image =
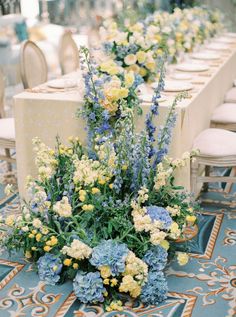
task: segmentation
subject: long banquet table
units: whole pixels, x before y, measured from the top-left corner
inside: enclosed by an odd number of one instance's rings
[[[27,175],[35,175],[36,171],[34,163],[34,156],[32,143],[32,139],[37,136],[49,146],[54,147],[57,134],[63,142],[67,142],[67,138],[72,135],[79,136],[82,142],[86,142],[85,122],[81,118],[77,118],[75,114],[77,109],[83,105],[83,86],[80,72],[67,75],[68,79],[77,78],[78,82],[78,87],[74,89],[66,89],[59,92],[47,91],[47,85],[44,85],[32,91],[27,91],[15,96],[15,114],[16,136],[17,167],[19,191],[21,196],[25,198],[25,180]],[[175,158],[181,157],[184,152],[191,150],[194,138],[202,131],[210,126],[210,122],[213,110],[223,101],[226,91],[232,87],[233,80],[236,78],[236,43],[230,45],[228,50],[218,52],[221,56],[219,60],[207,62],[211,68],[208,71],[199,73],[192,73],[193,77],[191,81],[194,86],[188,98],[179,103],[177,107],[177,121],[174,129],[170,152],[170,155]],[[160,114],[155,123],[158,126],[163,123],[176,93],[163,93],[164,101],[160,102]],[[190,188],[190,168],[189,165],[177,175],[177,183],[183,185],[188,191]],[[141,130],[144,126],[145,115],[150,108],[150,104],[144,102],[143,107],[143,116],[137,118],[136,123],[137,130]],[[150,91],[150,87],[146,87],[146,92]]]

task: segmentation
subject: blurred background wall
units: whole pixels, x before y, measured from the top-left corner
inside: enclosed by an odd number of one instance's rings
[[[221,11],[225,16],[225,21],[227,24],[229,29],[235,32],[236,32],[236,0],[204,0],[198,2],[201,3],[208,5],[209,7],[216,8],[220,9]]]

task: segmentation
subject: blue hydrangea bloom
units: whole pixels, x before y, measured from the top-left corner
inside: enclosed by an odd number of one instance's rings
[[[48,284],[54,285],[58,282],[60,278],[60,274],[63,266],[61,260],[57,256],[47,253],[43,256],[41,256],[37,262],[39,278],[44,281]]]
[[[115,276],[120,273],[124,272],[125,268],[125,261],[129,251],[126,245],[125,244],[121,244],[113,240],[105,240],[107,241],[102,241],[97,247],[93,248],[92,256],[91,256],[90,260],[89,260],[91,264],[97,268],[98,268],[102,266],[109,266],[111,271],[112,275]]]
[[[153,221],[157,220],[162,222],[163,223],[163,227],[164,229],[168,229],[171,225],[173,221],[171,217],[170,216],[168,211],[162,207],[154,206],[148,206],[147,208],[147,212],[149,216],[150,216]]]
[[[141,299],[144,304],[153,305],[158,305],[158,304],[166,299],[168,290],[167,282],[163,273],[164,272],[158,271],[149,271],[148,278],[148,280],[144,286],[143,286],[141,295]]]
[[[75,294],[79,300],[83,303],[90,303],[103,302],[104,300],[103,293],[105,289],[103,285],[103,281],[101,277],[99,272],[93,272],[87,273],[82,271],[78,271],[73,282],[73,287]]]
[[[167,263],[167,259],[168,255],[167,251],[162,247],[158,245],[154,247],[153,247],[146,252],[143,258],[143,260],[148,266],[150,270],[155,271],[163,271]]]

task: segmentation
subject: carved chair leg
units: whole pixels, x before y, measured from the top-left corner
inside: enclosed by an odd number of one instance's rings
[[[10,162],[7,162],[7,170],[8,172],[12,172],[12,166]],[[5,149],[5,155],[9,158],[11,158],[10,149]]]
[[[198,180],[197,182],[198,174],[198,169],[199,165],[197,159],[194,158],[191,162],[191,191],[194,195],[195,198],[197,195],[197,186]]]
[[[233,184],[232,182],[227,182],[224,190],[225,193],[229,193],[231,191]],[[229,176],[232,177],[236,176],[236,168],[234,167],[232,167],[231,171]]]
[[[210,176],[210,166],[206,165],[205,168],[205,176],[208,176],[206,177]],[[209,183],[207,182],[206,181],[203,185],[203,191],[207,192],[209,187]]]

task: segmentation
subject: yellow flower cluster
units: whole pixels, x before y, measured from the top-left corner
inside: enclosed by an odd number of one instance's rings
[[[64,217],[68,217],[72,216],[72,208],[69,202],[68,197],[64,196],[61,201],[56,202],[56,203],[53,207],[53,211],[59,215],[59,216]]]
[[[38,137],[33,139],[34,151],[36,152],[36,156],[35,163],[38,169],[39,179],[39,180],[43,181],[50,178],[54,173],[55,172],[55,168],[57,164],[57,161],[55,157],[55,152],[43,143],[41,141]]]
[[[103,72],[105,72],[112,76],[115,75],[116,75],[122,72],[122,68],[116,63],[112,60],[107,60],[109,61],[106,61],[100,64],[100,70]]]
[[[112,301],[109,306],[106,307],[106,311],[108,312],[115,311],[123,311],[123,309],[122,302],[120,301]]]
[[[75,184],[79,187],[80,186],[92,186],[98,181],[102,178],[106,176],[106,170],[104,169],[99,161],[94,161],[90,159],[86,156],[83,156],[80,160],[78,159],[74,160],[75,171],[74,174],[73,180]],[[80,196],[84,196],[86,195],[82,195]]]
[[[67,255],[78,260],[81,260],[89,258],[92,252],[92,249],[87,245],[81,241],[77,239],[74,239],[69,247],[68,246],[64,246],[61,251],[62,254]]]

